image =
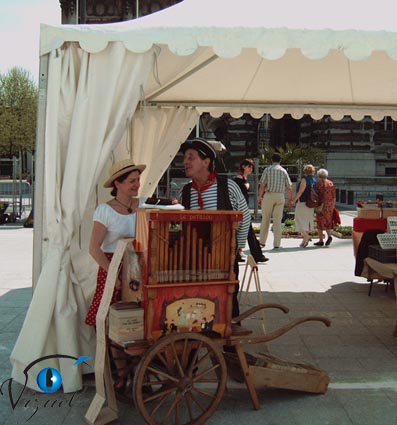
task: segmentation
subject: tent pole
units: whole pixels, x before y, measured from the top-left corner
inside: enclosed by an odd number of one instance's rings
[[[153,98],[158,96],[166,92],[170,89],[174,87],[198,71],[204,68],[211,63],[220,58],[216,55],[214,55],[209,58],[201,63],[201,64],[190,70],[178,78],[167,85],[164,86],[160,89],[150,94],[145,100],[148,102],[152,101]]]
[[[34,214],[33,256],[32,283],[33,291],[37,283],[41,271],[42,257],[43,228],[44,184],[44,164],[45,138],[46,116],[47,95],[48,75],[48,69],[49,57],[48,54],[40,57],[39,76],[39,91],[37,117],[36,143],[35,160],[35,179],[34,183],[35,195],[33,208]]]

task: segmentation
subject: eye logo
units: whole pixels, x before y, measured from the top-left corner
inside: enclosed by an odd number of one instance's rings
[[[77,357],[61,354],[55,354],[39,358],[30,363],[24,370],[25,382],[21,391],[15,397],[12,388],[13,378],[10,378],[1,383],[0,388],[0,395],[4,394],[4,389],[8,387],[8,394],[12,410],[15,410],[19,403],[27,385],[28,379],[28,372],[32,367],[38,363],[49,359],[58,358],[75,360],[72,366],[76,366],[82,363],[89,366],[85,361],[90,359],[90,356],[83,356]],[[47,394],[51,394],[54,393],[60,389],[62,384],[62,377],[60,372],[56,368],[46,367],[40,370],[36,378],[36,382],[40,390]],[[25,423],[29,421],[37,412],[40,408],[55,407],[53,406],[61,407],[64,401],[54,401],[46,400],[42,406],[41,404],[40,399],[36,398],[33,400],[29,400],[23,405],[26,409],[28,405],[34,409],[33,413],[26,419]],[[68,402],[68,406],[70,407],[73,399],[76,393],[74,393]]]
[[[62,378],[60,373],[57,369],[53,368],[43,368],[39,373],[36,380],[38,386],[43,392],[48,393],[53,393],[59,390],[62,384]]]
[[[37,384],[40,389],[41,390],[46,393],[51,394],[57,391],[61,388],[62,382],[62,377],[60,372],[55,368],[47,368],[42,369],[39,373],[36,379]],[[78,358],[70,357],[68,358],[73,358],[77,360],[72,364],[75,366],[81,363],[83,363],[91,357],[87,356],[81,356]],[[56,355],[57,357],[60,355]]]

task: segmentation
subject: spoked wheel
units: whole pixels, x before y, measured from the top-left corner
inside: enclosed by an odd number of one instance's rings
[[[160,340],[148,350],[140,362],[135,373],[133,386],[135,404],[140,413],[149,424],[202,424],[214,413],[222,398],[226,386],[227,372],[225,360],[219,346],[207,337],[198,333],[181,333],[179,334],[172,334]]]

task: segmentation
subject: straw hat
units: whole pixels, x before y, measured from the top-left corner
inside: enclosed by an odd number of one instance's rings
[[[105,182],[103,186],[107,188],[113,187],[112,186],[113,181],[125,173],[129,173],[135,170],[141,172],[146,168],[146,165],[141,164],[139,165],[135,165],[132,159],[126,159],[116,163],[110,168],[109,173],[109,178]]]

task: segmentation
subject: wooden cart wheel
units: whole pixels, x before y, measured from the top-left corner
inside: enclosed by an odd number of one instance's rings
[[[172,334],[161,339],[148,350],[142,358],[136,370],[133,385],[135,405],[148,424],[202,424],[213,414],[221,400],[225,389],[227,378],[226,364],[223,355],[219,346],[207,337],[198,333],[182,333],[178,334]]]

